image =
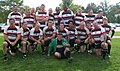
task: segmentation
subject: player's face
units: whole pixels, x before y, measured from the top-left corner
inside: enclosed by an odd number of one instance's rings
[[[90,15],[94,14],[93,13],[93,10],[91,10],[87,13]]]
[[[40,29],[40,25],[38,24],[36,24],[35,29],[38,30]]]
[[[22,26],[25,28],[27,28],[27,22],[25,22],[25,24],[24,22]]]
[[[93,22],[94,27],[97,28],[98,27],[98,23],[97,22]]]
[[[103,20],[104,25],[105,24],[108,24],[108,21],[107,20]]]
[[[52,22],[49,22],[48,25],[48,27],[52,27]]]
[[[58,40],[61,40],[62,39],[62,35],[57,34],[59,35],[57,35]]]
[[[30,15],[30,11],[27,11],[26,15]]]
[[[63,29],[64,27],[64,25],[62,24],[60,24],[60,29]]]
[[[17,12],[18,10],[19,9],[15,6],[13,9],[13,11]]]
[[[73,27],[73,23],[71,21],[69,24],[69,27]]]
[[[15,22],[14,20],[10,20],[9,22],[12,26]]]
[[[81,14],[79,13],[82,13],[82,11],[83,10],[79,9],[78,8],[77,13]]]
[[[45,9],[45,6],[43,5],[41,5],[40,9],[43,10]]]
[[[49,11],[50,14],[54,11],[50,8]]]

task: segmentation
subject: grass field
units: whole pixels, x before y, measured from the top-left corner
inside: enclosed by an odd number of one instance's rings
[[[19,52],[15,57],[11,57],[9,54],[9,61],[5,62],[3,61],[2,56],[2,47],[3,37],[0,37],[0,45],[1,43],[0,50],[0,71],[120,71],[120,49],[119,45],[120,39],[115,39],[115,37],[112,41],[112,47],[111,56],[112,56],[109,60],[108,57],[106,62],[103,62],[101,57],[96,57],[95,55],[87,54],[88,53],[72,54],[72,55],[74,58],[73,62],[71,63],[66,62],[66,59],[60,60],[54,58],[56,57],[52,56],[48,57],[45,55],[41,55],[39,50],[32,53],[31,54],[29,53],[26,60],[22,59],[21,55]]]
[[[116,36],[120,36],[120,32],[116,32],[115,35]]]

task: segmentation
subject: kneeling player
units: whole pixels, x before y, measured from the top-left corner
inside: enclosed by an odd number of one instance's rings
[[[21,30],[21,43],[22,47],[18,49],[20,50],[18,51],[23,51],[23,53],[26,53],[27,46],[28,48],[30,46],[29,37],[30,31],[29,33],[29,28],[27,26],[27,22],[23,22],[22,26],[20,30]],[[25,54],[23,58],[27,57],[26,56]]]
[[[66,39],[62,37],[62,33],[58,33],[57,36],[57,38],[53,39],[49,45],[48,57],[50,54],[51,50],[53,50],[55,54],[55,57],[60,58],[68,58],[68,62],[71,62],[72,58],[70,55],[70,48],[69,50],[70,45]]]
[[[108,45],[108,57],[112,57],[110,56],[111,44],[111,39],[114,35],[115,31],[114,30],[109,24],[106,17],[104,17],[103,20],[103,24],[101,26],[105,29],[107,38],[106,42]],[[110,35],[110,31],[112,31],[112,35]]]
[[[46,52],[48,52],[48,48],[49,44],[51,41],[51,40],[55,38],[56,34],[56,30],[54,26],[53,25],[53,21],[48,20],[50,21],[48,21],[48,26],[47,26],[43,29],[44,39],[43,43],[44,41],[44,47],[46,48],[44,48]],[[43,52],[43,54],[44,54],[44,53]]]
[[[37,23],[34,28],[33,27],[30,31],[30,43],[29,52],[31,52],[35,49],[37,48],[37,44],[41,44],[43,38],[43,34],[41,29],[40,28],[40,24]]]
[[[76,28],[77,32],[77,37],[76,41],[77,45],[77,52],[83,52],[85,51],[85,45],[87,44],[90,37],[89,34],[89,30],[86,28],[85,24],[86,23],[82,21],[78,27]],[[80,50],[81,51],[79,51],[79,50]]]
[[[96,55],[99,56],[101,55],[101,50],[103,47],[103,53],[104,51],[103,55],[103,60],[105,57],[104,55],[106,55],[107,46],[106,41],[106,34],[104,29],[98,25],[98,23],[94,21],[93,24],[94,28],[91,33],[91,38],[92,36],[91,42],[94,44],[95,50]]]
[[[4,57],[4,61],[7,61],[8,60],[7,55],[8,49],[9,51],[9,53],[14,56],[16,53],[18,42],[20,38],[20,29],[19,28],[15,26],[15,20],[12,18],[10,18],[9,21],[10,25],[6,26],[4,30],[4,34],[5,42],[3,42],[3,51]],[[9,49],[10,46],[10,51]]]

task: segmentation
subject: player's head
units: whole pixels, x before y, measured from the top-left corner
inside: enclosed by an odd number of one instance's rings
[[[43,4],[41,4],[40,9],[43,10],[45,9],[45,5]]]
[[[80,7],[77,11],[77,13],[81,14],[82,13],[82,9]]]
[[[108,20],[107,17],[103,17],[103,22],[104,24],[108,24]]]
[[[15,19],[14,18],[10,18],[9,21],[10,25],[16,24],[15,23]]]
[[[89,9],[88,12],[89,15],[93,15],[93,10],[91,9]]]
[[[98,13],[100,16],[103,16],[103,11],[104,10],[100,9],[99,8]]]
[[[63,10],[66,11],[68,10],[68,6],[66,5],[64,5]]]
[[[51,9],[50,7],[48,11],[50,15],[52,13],[53,13],[52,7]]]
[[[13,7],[13,11],[16,12],[18,11],[18,7],[16,5]]]
[[[59,28],[62,29],[64,28],[64,22],[60,22],[60,24]]]
[[[55,10],[56,12],[60,12],[61,8],[60,10],[60,7],[56,7]]]
[[[97,28],[99,27],[97,26],[99,26],[97,21],[94,21],[93,24],[94,27]]]
[[[23,22],[22,25],[23,28],[27,28],[27,22]]]
[[[73,27],[74,25],[74,24],[73,20],[70,20],[68,21],[69,27]]]
[[[39,30],[40,28],[40,23],[36,22],[35,26],[35,30]]]
[[[53,25],[53,21],[49,20],[48,21],[48,27],[52,27]]]
[[[62,34],[60,31],[58,34],[57,32],[57,36],[58,40],[61,40],[63,35]]]

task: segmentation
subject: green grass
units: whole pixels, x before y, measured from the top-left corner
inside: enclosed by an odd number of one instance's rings
[[[119,45],[120,39],[115,39],[115,37],[112,41],[112,47],[111,56],[112,56],[109,60],[108,57],[106,62],[102,62],[101,57],[96,57],[95,55],[87,54],[88,53],[72,54],[72,55],[74,58],[73,62],[70,64],[66,62],[68,60],[64,59],[60,60],[57,59],[53,56],[48,57],[45,55],[41,55],[39,50],[32,53],[30,54],[29,52],[27,59],[25,60],[21,58],[21,54],[19,52],[15,57],[11,57],[9,54],[9,60],[8,62],[4,62],[2,58],[2,47],[0,47],[0,71],[120,71],[120,50]],[[0,37],[1,42],[0,40],[0,42],[2,46],[3,38],[4,37]]]
[[[115,36],[120,36],[120,32],[115,32]]]

